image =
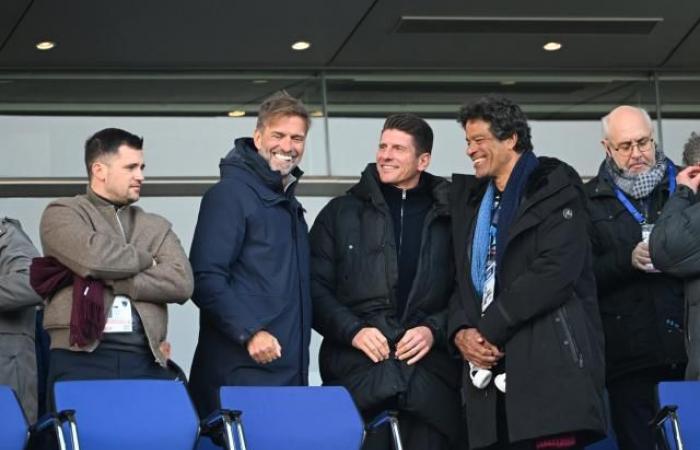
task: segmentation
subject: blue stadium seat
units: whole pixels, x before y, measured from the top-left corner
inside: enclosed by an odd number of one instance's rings
[[[220,388],[221,408],[242,411],[241,420],[246,446],[250,450],[278,450],[282,448],[289,450],[358,450],[361,446],[364,435],[364,426],[363,421],[348,391],[341,387],[227,387]]]
[[[612,435],[608,435],[605,439],[590,445],[586,446],[586,450],[618,450],[617,443]]]
[[[66,438],[67,449],[78,448],[82,450],[149,450],[156,449],[181,450],[193,450],[199,434],[199,421],[185,386],[180,381],[158,380],[100,380],[98,381],[73,381],[59,382],[55,384],[55,402],[57,411],[75,411],[73,415],[67,415],[71,423],[70,438]],[[73,445],[76,436],[79,445]]]
[[[673,450],[691,450],[700,449],[700,391],[700,381],[677,381],[675,382],[659,382],[658,387],[658,395],[660,410],[654,422],[662,430],[667,448]]]
[[[4,385],[0,385],[0,450],[22,450],[25,446],[29,437],[27,420],[21,407],[14,391],[8,386]]]

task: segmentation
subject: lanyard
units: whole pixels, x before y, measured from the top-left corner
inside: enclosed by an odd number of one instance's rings
[[[615,194],[618,199],[639,224],[646,224],[646,219],[637,209],[617,186],[614,187]],[[669,179],[669,195],[672,195],[676,191],[675,167],[670,161],[667,165],[667,175]]]

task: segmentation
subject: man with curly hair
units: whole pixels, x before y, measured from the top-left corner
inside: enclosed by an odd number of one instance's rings
[[[586,232],[587,217],[581,179],[572,168],[556,159],[535,156],[526,117],[518,105],[502,97],[484,97],[462,106],[458,120],[466,135],[466,152],[473,164],[475,176],[454,174],[450,199],[457,285],[448,316],[448,336],[454,350],[464,361],[464,372],[486,368],[494,373],[493,381],[467,375],[463,377],[463,393],[470,447],[477,448],[522,450],[547,449],[579,449],[604,435],[604,422],[602,337],[591,265],[591,251]]]

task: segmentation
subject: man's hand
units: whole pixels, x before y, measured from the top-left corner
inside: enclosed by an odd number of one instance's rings
[[[252,359],[259,364],[267,364],[281,357],[281,347],[277,339],[270,333],[264,330],[260,330],[254,334],[247,344],[247,350]]]
[[[432,331],[426,326],[417,326],[406,331],[396,347],[396,358],[402,361],[408,359],[407,364],[411,365],[419,361],[429,352],[433,345],[434,340]]]
[[[645,272],[649,272],[653,268],[648,246],[648,242],[640,241],[633,250],[631,254],[631,263],[633,267],[637,269]]]
[[[372,327],[364,327],[354,337],[352,341],[352,346],[362,351],[375,363],[385,360],[389,357],[390,351],[387,339],[381,332],[379,329]]]
[[[700,185],[700,166],[696,165],[692,165],[687,167],[683,170],[677,174],[676,180],[678,185],[684,185],[688,187],[696,194]]]
[[[171,344],[167,341],[163,340],[165,341],[160,342],[159,349],[167,361],[171,356]]]
[[[478,367],[489,369],[493,367],[498,360],[502,358],[504,354],[494,345],[488,342],[480,333],[476,328],[469,328],[458,331],[455,336],[454,341],[463,358]]]

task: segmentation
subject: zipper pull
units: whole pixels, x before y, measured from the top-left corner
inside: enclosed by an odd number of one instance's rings
[[[405,190],[402,190],[402,200],[406,200],[407,194],[407,190],[403,189]]]

